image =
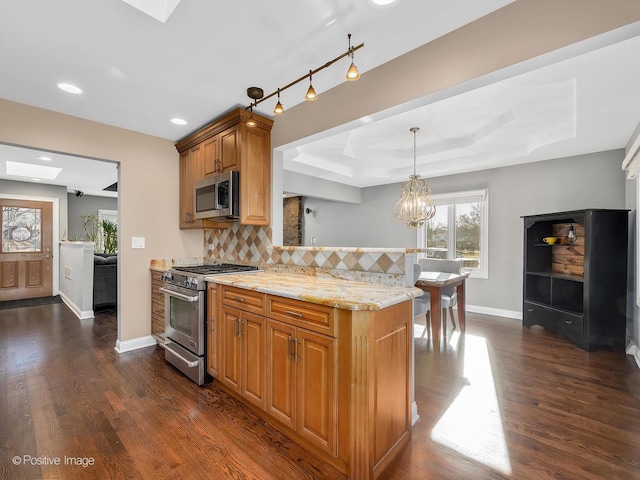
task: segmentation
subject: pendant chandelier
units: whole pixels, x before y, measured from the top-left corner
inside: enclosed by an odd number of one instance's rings
[[[430,191],[427,182],[416,173],[416,135],[419,130],[419,127],[413,127],[409,130],[414,134],[414,150],[413,154],[414,162],[414,167],[413,174],[409,176],[409,180],[402,185],[401,197],[394,207],[394,213],[397,218],[405,222],[409,228],[417,228],[422,226],[427,221],[434,217],[437,209],[429,197]]]

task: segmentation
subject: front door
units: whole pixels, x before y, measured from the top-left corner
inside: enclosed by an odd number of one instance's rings
[[[0,207],[2,226],[0,252],[0,301],[52,296],[53,270],[52,231],[53,227],[52,202],[5,199],[0,198]]]

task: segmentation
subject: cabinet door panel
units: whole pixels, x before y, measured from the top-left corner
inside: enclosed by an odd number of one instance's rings
[[[268,225],[270,221],[270,188],[271,180],[270,157],[270,145],[269,132],[258,128],[249,128],[242,132],[247,137],[243,141],[243,150],[240,181],[241,185],[240,194],[241,224]]]
[[[219,169],[217,165],[218,157],[218,136],[216,136],[204,141],[202,144],[202,154],[203,172],[205,177],[211,176],[217,174]]]
[[[238,156],[239,150],[237,142],[238,138],[237,127],[233,127],[233,128],[226,130],[219,135],[220,149],[220,163],[222,171],[223,172],[234,169],[238,169]]]
[[[240,392],[241,371],[240,370],[240,348],[241,350],[240,338],[237,334],[240,315],[238,311],[226,308],[222,308],[222,320],[223,350],[223,354],[221,360],[221,380],[235,391]]]
[[[292,356],[292,341],[295,337],[295,328],[272,320],[267,320],[267,404],[266,408],[267,412],[292,429],[295,429],[295,377],[294,364]]]
[[[243,313],[241,331],[243,353],[242,354],[242,370],[243,374],[242,383],[242,395],[255,404],[263,408],[265,403],[265,386],[264,377],[265,355],[265,322],[263,317],[246,313]]]
[[[336,383],[335,370],[335,339],[316,334],[299,328],[297,334],[298,345],[297,350],[297,429],[298,433],[332,455],[336,455],[335,446],[336,429],[335,420],[337,402],[335,396]]]

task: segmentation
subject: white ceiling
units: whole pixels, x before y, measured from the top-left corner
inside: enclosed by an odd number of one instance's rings
[[[245,89],[256,84],[268,93],[347,51],[347,33],[352,33],[352,44],[366,43],[356,54],[355,61],[361,74],[505,5],[513,0],[459,0],[448,2],[429,0],[400,0],[388,7],[376,7],[371,0],[276,0],[265,7],[265,1],[215,2],[208,0],[182,0],[164,23],[119,0],[58,0],[54,2],[23,0],[0,3],[0,57],[4,66],[0,80],[0,97],[7,99],[172,140],[180,139],[229,109],[250,103]],[[304,146],[288,154],[284,168],[361,187],[404,180],[412,169],[413,139],[408,128],[419,125],[419,162],[426,177],[528,161],[624,147],[639,119],[638,62],[631,61],[640,51],[637,38],[503,82],[437,102],[426,102],[416,108]],[[90,185],[84,181],[96,178],[93,162],[56,154],[52,163],[74,162],[53,182],[94,195],[118,179],[114,164],[103,165],[102,185]],[[348,59],[313,76],[313,84],[319,94],[344,81]],[[39,152],[17,152],[13,146],[0,148],[0,178],[9,178],[3,169],[6,159],[38,164]],[[282,102],[287,109],[302,101],[307,85],[303,82],[281,94]],[[75,83],[84,93],[73,96],[56,88],[58,82]],[[272,103],[267,100],[256,110],[271,117]],[[187,120],[187,126],[176,126],[169,121],[176,116]]]

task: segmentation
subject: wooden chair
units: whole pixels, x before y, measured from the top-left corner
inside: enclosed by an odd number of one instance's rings
[[[461,273],[462,269],[462,260],[451,260],[422,258],[417,261],[422,271],[432,271],[450,273]],[[443,334],[446,338],[447,310],[448,310],[452,325],[454,330],[457,328],[453,311],[453,307],[457,305],[457,295],[455,286],[441,288],[442,323],[443,327]]]

